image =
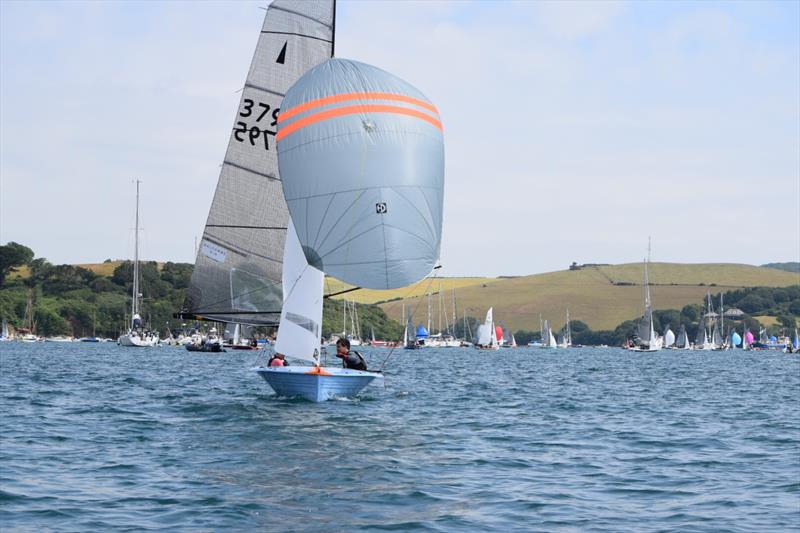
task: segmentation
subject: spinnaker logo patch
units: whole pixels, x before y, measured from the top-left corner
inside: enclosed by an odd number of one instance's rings
[[[387,212],[387,206],[386,202],[380,202],[376,204],[376,213],[379,214],[386,214]]]
[[[227,257],[227,250],[219,246],[210,243],[206,241],[203,241],[201,248],[203,255],[216,262],[220,263],[224,263]]]

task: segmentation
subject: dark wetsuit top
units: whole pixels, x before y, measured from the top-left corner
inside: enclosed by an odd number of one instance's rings
[[[355,351],[350,351],[347,355],[343,357],[343,367],[345,368],[365,371],[367,370],[367,366],[365,361],[361,354]]]

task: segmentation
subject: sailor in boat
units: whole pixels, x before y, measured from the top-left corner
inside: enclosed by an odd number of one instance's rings
[[[336,344],[337,350],[336,357],[343,359],[343,368],[365,371],[367,370],[366,362],[361,354],[356,351],[350,351],[350,343],[348,339],[344,338],[340,338]]]
[[[276,352],[268,361],[268,367],[284,367],[289,366],[289,363],[285,361],[285,355],[281,353]]]

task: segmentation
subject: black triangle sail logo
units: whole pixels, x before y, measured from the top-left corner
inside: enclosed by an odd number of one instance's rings
[[[276,61],[276,63],[283,64],[284,64],[287,45],[287,42],[285,42],[282,48]]]

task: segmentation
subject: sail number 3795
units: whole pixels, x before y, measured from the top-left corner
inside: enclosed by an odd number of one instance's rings
[[[261,102],[256,102],[251,99],[243,99],[243,107],[238,116],[251,120],[255,119],[256,125],[249,126],[246,121],[237,121],[233,134],[235,139],[239,142],[243,143],[248,141],[253,147],[260,143],[259,138],[263,139],[265,150],[269,150],[269,144],[268,135],[275,136],[277,132],[273,129],[277,126],[277,118],[281,108],[271,109],[271,105]],[[261,121],[266,117],[269,125]],[[262,123],[260,128],[258,123]]]

